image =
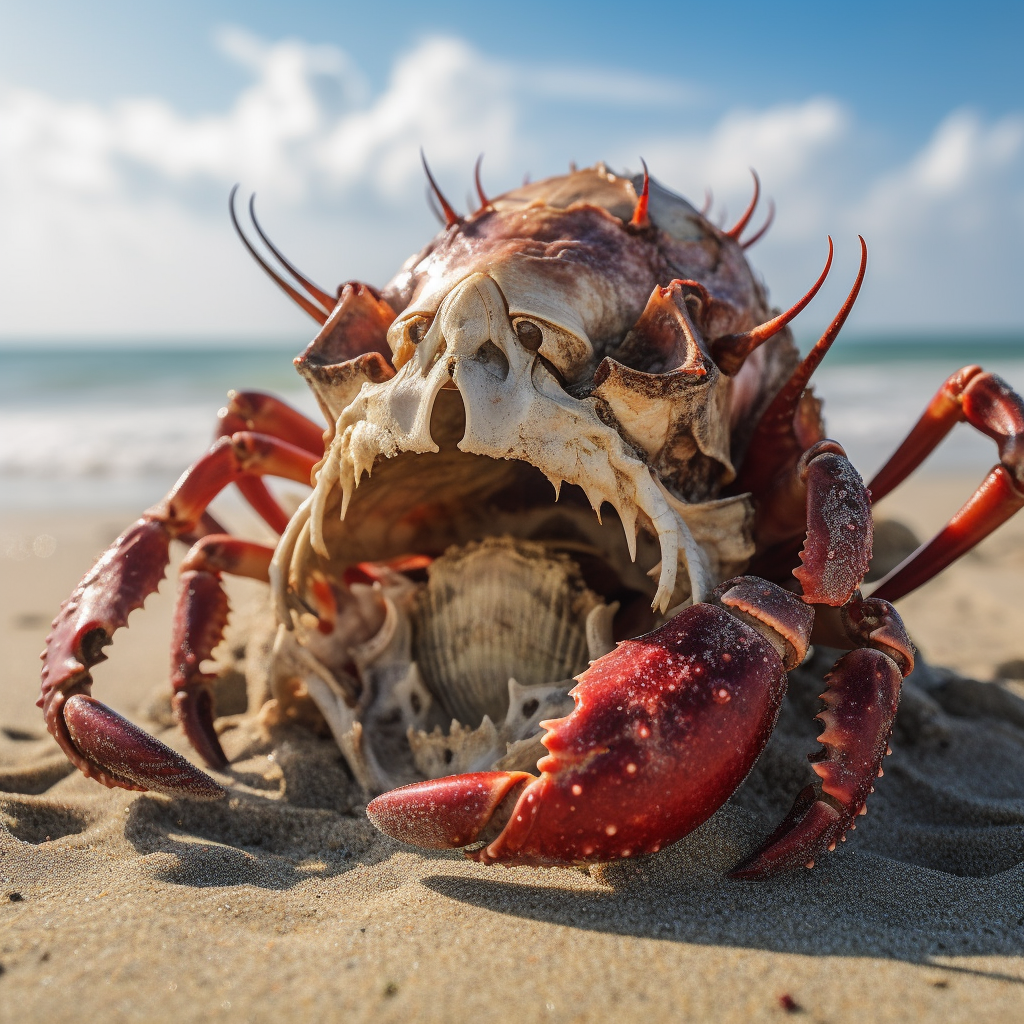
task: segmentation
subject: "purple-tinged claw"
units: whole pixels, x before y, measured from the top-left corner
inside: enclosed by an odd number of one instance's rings
[[[821,777],[820,792],[813,786],[803,789],[786,819],[773,834],[730,872],[730,877],[741,879],[760,879],[770,874],[807,865],[842,839],[857,815],[865,812],[865,801],[882,767],[897,708],[902,677],[896,663],[881,651],[859,648],[842,657],[827,677],[828,688],[821,698],[826,706],[816,717],[826,725],[819,737],[824,749],[811,757],[813,770]]]
[[[715,590],[713,599],[730,610],[736,616],[754,626],[777,648],[787,671],[799,665],[806,655],[814,622],[814,612],[809,606],[773,583],[751,576],[742,576],[726,581]]]
[[[66,699],[90,692],[92,681],[89,669],[106,657],[102,649],[111,642],[114,632],[126,624],[130,613],[142,606],[147,596],[155,591],[163,577],[169,560],[170,534],[162,523],[143,517],[130,526],[110,547],[74,590],[54,620],[41,657],[43,661],[41,695],[38,704],[43,709],[46,726],[70,760],[86,775],[108,786],[136,789],[138,785],[111,776],[79,750],[70,735],[63,713]]]
[[[804,600],[808,603],[842,606],[850,600],[868,571],[872,548],[872,520],[870,498],[859,474],[836,442],[827,440],[816,443],[800,459],[800,473],[807,490],[806,513],[806,539],[800,556],[802,564],[792,573],[802,584]]]
[[[177,717],[187,737],[209,766],[216,769],[223,769],[228,763],[214,728],[214,710],[211,689],[213,677],[202,673],[200,667],[221,641],[228,616],[228,601],[218,573],[193,570],[181,574],[179,598],[173,621],[171,652],[171,681],[174,692],[172,703]]]
[[[102,649],[110,643],[114,632],[126,624],[129,614],[142,606],[146,598],[157,589],[168,565],[170,535],[162,523],[144,518],[133,523],[110,547],[74,590],[54,620],[43,655],[41,706],[45,706],[50,694],[89,679],[88,670],[95,664],[105,659]]]
[[[176,752],[94,698],[76,693],[63,703],[63,718],[72,741],[83,755],[106,772],[124,788],[139,788],[152,790],[173,796],[183,796],[199,800],[219,799],[226,795],[225,790],[215,781]]]

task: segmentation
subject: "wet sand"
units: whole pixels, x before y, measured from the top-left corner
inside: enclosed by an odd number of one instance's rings
[[[398,846],[372,829],[333,744],[297,726],[262,729],[251,711],[222,721],[230,799],[207,805],[105,789],[73,772],[45,732],[37,709],[38,653],[56,606],[132,514],[6,515],[0,521],[0,622],[5,652],[0,675],[0,1019],[29,1021],[283,1020],[760,1021],[1024,1020],[1024,687],[1017,681],[992,682],[996,669],[1024,656],[1024,521],[1012,522],[946,574],[899,605],[926,663],[908,682],[885,774],[850,840],[816,867],[763,883],[727,882],[722,874],[785,813],[798,789],[812,778],[805,754],[815,749],[817,696],[831,656],[823,650],[793,678],[776,735],[740,793],[697,833],[653,858],[582,870],[481,867],[452,854],[423,854]],[[165,583],[95,671],[95,694],[187,753],[177,729],[163,726],[171,584]],[[906,485],[878,509],[927,535],[970,493],[971,480],[925,477]],[[260,611],[263,587],[232,580],[236,627],[218,655],[226,668],[245,668],[246,624]]]

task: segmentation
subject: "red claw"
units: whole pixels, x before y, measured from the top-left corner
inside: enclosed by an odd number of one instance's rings
[[[853,825],[856,816],[865,812],[865,802],[886,755],[902,681],[901,672],[893,660],[876,649],[857,649],[841,658],[827,678],[828,690],[821,696],[826,708],[816,717],[826,726],[819,737],[823,749],[812,757],[814,771],[821,777],[820,792],[812,785],[802,790],[788,816],[773,834],[729,874],[737,879],[758,879],[777,872],[806,865],[827,848],[832,848]]]
[[[792,573],[801,583],[805,602],[839,607],[849,602],[867,572],[871,559],[873,531],[870,498],[859,475],[836,442],[825,440],[814,444],[799,460],[799,473],[807,488],[806,510],[807,532],[801,556],[801,565]]]
[[[207,571],[192,570],[181,574],[180,595],[173,622],[171,652],[171,682],[174,693],[172,704],[184,732],[208,765],[217,769],[225,768],[228,762],[214,728],[214,710],[211,689],[214,677],[203,674],[200,667],[221,641],[228,616],[228,602],[218,574]]]
[[[64,702],[63,715],[70,735],[78,749],[91,761],[104,767],[122,788],[152,790],[174,796],[186,796],[192,799],[207,800],[219,799],[227,795],[222,787],[176,752],[94,698],[77,693]]]
[[[367,816],[381,832],[410,844],[430,849],[449,849],[462,847],[478,841],[490,831],[494,835],[508,819],[516,798],[525,786],[537,780],[529,773],[496,771],[464,774],[405,786],[376,797],[367,807]]]
[[[762,633],[719,606],[701,604],[685,609],[649,635],[624,642],[581,674],[572,693],[577,707],[565,718],[545,723],[548,755],[539,761],[539,779],[517,773],[493,773],[414,784],[376,798],[367,808],[372,821],[393,838],[423,845],[455,847],[489,838],[484,828],[506,813],[510,816],[498,836],[468,855],[479,861],[546,865],[617,859],[654,851],[683,837],[710,817],[732,794],[761,752],[774,725],[787,683],[782,658]],[[482,794],[467,804],[467,787],[483,786]],[[513,808],[506,797],[519,792]]]

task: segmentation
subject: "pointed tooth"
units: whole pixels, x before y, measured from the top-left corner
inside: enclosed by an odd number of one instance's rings
[[[652,603],[652,609],[659,613],[663,613],[667,610],[671,603],[672,595],[672,590],[663,582],[661,582]]]
[[[311,518],[311,511],[315,492],[306,498],[295,512],[278,543],[269,570],[269,577],[273,601],[278,619],[290,630],[292,627],[292,619],[287,598],[287,588],[288,574],[297,540],[306,524]]]
[[[678,533],[676,525],[677,515],[666,507],[654,522],[661,548],[661,558],[658,590],[651,606],[657,611],[664,612],[670,605],[675,586],[678,566]],[[699,596],[695,593],[694,600],[699,600]]]
[[[323,527],[327,500],[339,475],[339,460],[332,454],[318,475],[316,485],[311,496],[310,523],[311,544],[314,550],[324,558],[329,557],[323,532]]]
[[[368,476],[372,475],[372,470],[375,459],[375,452],[370,446],[365,444],[357,446],[357,457],[358,461],[354,461],[353,472],[356,487],[358,487],[360,480],[364,474]]]
[[[311,545],[316,553],[325,559],[330,558],[323,533],[324,513],[323,502],[314,505],[310,521],[310,531]]]
[[[551,484],[555,492],[555,502],[559,501],[561,486],[563,481],[559,478],[553,475],[547,474],[547,478]]]
[[[343,492],[339,518],[343,521],[345,519],[351,498],[356,486],[347,479],[346,479],[342,485]]]
[[[663,487],[649,468],[644,467],[643,471],[633,478],[638,505],[650,519],[658,537],[661,553],[659,585],[651,607],[662,613],[670,606],[676,582],[681,531],[689,532],[682,520],[669,504]],[[702,590],[698,587],[693,596],[695,602],[703,598]],[[691,546],[696,547],[690,536]],[[691,581],[694,573],[691,567]]]
[[[605,499],[603,495],[598,491],[594,490],[588,490],[584,487],[584,492],[595,513],[599,524],[602,523],[601,509]]]
[[[623,529],[631,561],[635,563],[637,550],[636,529],[637,509],[635,505],[631,503],[622,508],[616,507]]]

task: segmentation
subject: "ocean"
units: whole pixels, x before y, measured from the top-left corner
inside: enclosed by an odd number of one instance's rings
[[[0,348],[0,511],[141,509],[157,500],[210,441],[218,408],[230,388],[272,391],[317,419],[317,405],[290,363],[300,345],[245,349],[239,346],[83,347],[28,346]],[[1024,337],[982,338],[963,336],[930,341],[907,337],[840,340],[814,377],[815,391],[824,401],[829,434],[841,442],[865,477],[870,476],[911,426],[941,382],[958,367],[975,361],[1006,378],[1014,386],[1024,390]],[[925,471],[942,473],[977,472],[978,478],[995,461],[994,443],[962,424],[926,464]]]

